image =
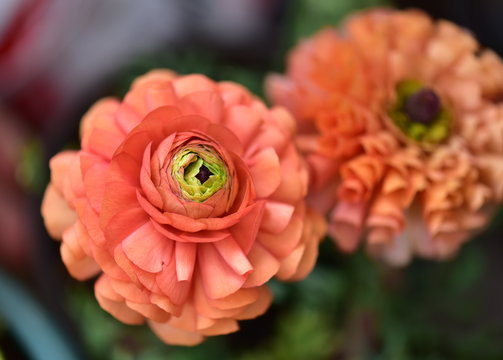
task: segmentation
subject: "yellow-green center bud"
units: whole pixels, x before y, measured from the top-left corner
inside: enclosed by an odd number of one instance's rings
[[[432,89],[424,86],[421,82],[414,80],[406,80],[399,83],[396,88],[397,100],[389,110],[389,115],[393,122],[407,137],[421,143],[430,144],[437,144],[446,139],[449,134],[451,119],[451,115],[436,92]]]
[[[180,192],[182,197],[190,201],[203,202],[227,184],[228,175],[228,171],[225,163],[215,149],[210,146],[202,145],[191,145],[183,148],[175,154],[172,163],[171,172],[173,177],[179,186]]]

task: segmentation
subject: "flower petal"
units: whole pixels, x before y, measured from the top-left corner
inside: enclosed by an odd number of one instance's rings
[[[153,273],[159,273],[162,269],[163,263],[168,262],[171,257],[173,249],[173,242],[157,232],[150,221],[148,221],[129,234],[122,242],[122,248],[127,257],[136,265],[143,270]]]
[[[273,148],[269,147],[261,151],[252,158],[249,163],[249,167],[258,198],[265,198],[272,194],[277,189],[281,182],[280,164],[278,156]]]
[[[204,340],[204,336],[197,332],[191,332],[182,330],[169,325],[169,322],[165,323],[160,323],[153,321],[149,321],[149,326],[153,331],[160,339],[166,343],[173,345],[194,346],[200,344]]]
[[[277,272],[280,266],[280,261],[263,246],[257,242],[253,247],[248,255],[249,260],[252,265],[254,270],[248,277],[243,287],[254,287],[262,285],[273,277]]]
[[[212,244],[203,243],[198,246],[198,259],[199,269],[206,294],[213,299],[223,298],[237,291],[242,286],[246,279],[246,277],[240,275],[230,268]]]
[[[264,214],[260,228],[265,231],[271,233],[277,234],[283,232],[290,222],[295,209],[295,206],[285,203],[273,201],[266,201],[264,212]]]
[[[190,289],[190,285],[191,285],[189,281],[178,281],[177,278],[176,267],[176,263],[175,256],[173,256],[170,262],[164,266],[162,271],[157,275],[156,280],[159,287],[162,291],[170,300],[174,305],[179,305],[185,302],[189,294]]]
[[[228,334],[239,330],[239,326],[236,320],[232,319],[220,319],[212,326],[207,328],[200,331],[202,335],[209,336]]]
[[[225,121],[225,125],[233,131],[240,141],[245,147],[251,142],[258,132],[262,121],[260,117],[252,110],[246,106],[232,106],[228,111]]]
[[[137,312],[128,307],[125,303],[122,297],[118,296],[111,287],[106,276],[102,275],[95,284],[95,292],[98,302],[102,308],[121,321],[127,324],[136,325],[144,323],[144,317]]]
[[[195,265],[196,257],[197,245],[193,243],[178,242],[177,240],[175,250],[176,264],[176,268],[177,280],[180,281],[191,280]]]
[[[230,236],[222,240],[218,241],[214,243],[215,247],[225,261],[237,274],[242,275],[246,275],[250,273],[253,269],[245,254],[233,237]]]
[[[41,211],[44,221],[47,230],[51,236],[56,239],[60,239],[64,231],[70,227],[77,219],[76,213],[69,207],[67,203],[51,184],[47,188],[42,202]]]

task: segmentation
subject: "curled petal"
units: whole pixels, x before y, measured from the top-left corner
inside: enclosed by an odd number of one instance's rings
[[[278,156],[273,148],[268,148],[255,155],[250,165],[250,171],[254,181],[256,191],[258,197],[265,198],[272,194],[278,187],[281,181],[280,165]]]
[[[116,293],[111,287],[106,276],[102,275],[95,284],[95,292],[98,302],[102,308],[123,322],[132,325],[136,325],[144,323],[144,317],[137,312],[127,306],[122,297]]]
[[[177,281],[186,281],[191,280],[195,265],[196,258],[197,248],[196,244],[192,243],[180,242],[176,242],[175,251],[176,267]]]
[[[72,210],[62,196],[56,191],[52,185],[49,185],[45,193],[42,205],[41,210],[45,225],[49,233],[53,238],[60,239],[64,231],[74,224],[77,219],[75,211]]]
[[[147,222],[129,234],[122,242],[122,248],[127,257],[137,266],[146,271],[153,273],[157,273],[161,271],[164,263],[168,262],[171,256],[173,249],[173,241],[166,238],[157,232],[150,222]]]
[[[211,299],[217,299],[225,297],[235,292],[242,286],[246,279],[246,277],[236,273],[234,269],[231,268],[217,251],[215,246],[211,244],[201,244],[198,248],[199,267],[205,291]],[[226,279],[226,281],[220,281],[220,279]]]
[[[335,208],[332,214],[329,229],[329,231],[337,244],[343,251],[350,252],[355,250],[358,244],[363,228],[363,224],[365,213],[365,203],[352,203],[340,202]]]
[[[62,237],[62,244],[60,249],[62,257],[62,259],[71,275],[80,280],[85,280],[99,273],[100,269],[94,260],[86,254],[86,253],[79,243],[79,238],[88,236],[83,232],[81,226],[77,223],[71,227],[64,231]],[[88,242],[88,239],[83,240]]]
[[[168,321],[164,323],[160,323],[153,321],[149,321],[149,325],[155,334],[165,342],[169,344],[174,345],[194,346],[199,344],[204,340],[204,336],[197,332],[185,331],[176,327],[171,326]]]

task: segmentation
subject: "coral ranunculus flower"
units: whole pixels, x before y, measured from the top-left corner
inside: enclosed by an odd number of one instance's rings
[[[123,101],[105,99],[94,105],[81,121],[81,151],[65,151],[55,156],[50,163],[52,178],[43,202],[42,211],[48,231],[54,238],[62,238],[61,255],[70,273],[81,280],[100,274],[94,290],[100,305],[118,319],[129,324],[148,323],[155,333],[166,343],[192,345],[202,342],[205,336],[231,333],[238,329],[237,320],[253,318],[265,312],[271,301],[271,295],[265,283],[274,276],[286,281],[304,278],[314,266],[319,241],[325,232],[323,218],[306,208],[304,200],[308,183],[307,168],[292,142],[295,130],[294,119],[282,108],[268,109],[239,85],[228,82],[217,83],[201,75],[177,76],[168,70],[155,70],[137,79]]]
[[[433,21],[420,11],[400,11],[376,9],[357,14],[346,23],[343,31],[327,28],[302,43],[290,54],[286,76],[270,75],[266,84],[268,93],[273,102],[288,107],[301,123],[298,142],[308,158],[312,171],[312,203],[325,212],[330,209],[330,233],[340,248],[348,252],[354,251],[363,240],[371,254],[397,265],[406,264],[414,254],[427,258],[442,259],[453,255],[467,238],[487,224],[489,215],[503,198],[503,187],[500,180],[503,173],[503,70],[502,61],[491,50],[482,50],[469,33],[447,21]]]

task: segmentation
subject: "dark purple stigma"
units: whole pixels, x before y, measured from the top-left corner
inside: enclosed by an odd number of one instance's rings
[[[199,180],[201,184],[205,183],[213,173],[205,166],[203,165],[200,166],[198,174],[195,177]]]
[[[434,121],[441,109],[441,101],[437,94],[432,89],[424,88],[409,96],[405,101],[404,110],[411,121],[428,125]]]

